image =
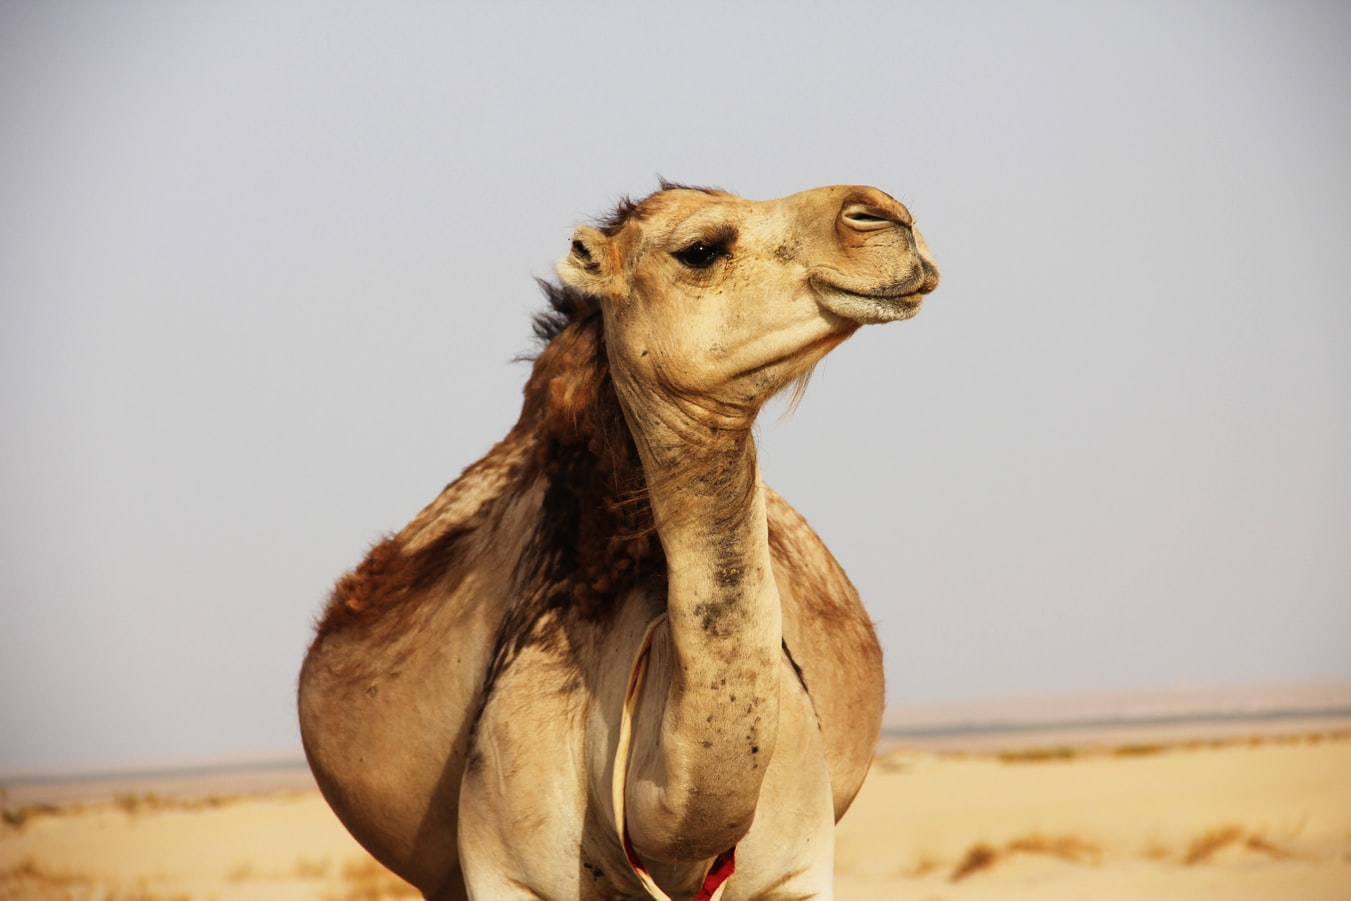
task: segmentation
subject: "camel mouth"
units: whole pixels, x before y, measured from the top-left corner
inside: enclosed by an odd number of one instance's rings
[[[924,292],[925,277],[922,268],[916,267],[915,271],[899,274],[886,281],[865,277],[852,277],[845,273],[832,270],[818,271],[809,276],[812,286],[820,291],[874,300],[898,300],[917,301]]]
[[[891,286],[871,291],[856,291],[835,286],[835,290],[839,293],[861,298],[896,301],[904,303],[918,303],[922,301],[923,293],[914,290],[908,286]]]
[[[924,298],[924,292],[917,290],[913,283],[898,283],[861,290],[842,286],[837,283],[821,280],[813,280],[821,306],[839,316],[860,324],[869,324],[896,321],[913,317],[919,310]]]
[[[855,291],[834,286],[831,291],[840,296],[865,301],[870,301],[882,304],[896,304],[904,306],[919,306],[924,298],[924,294],[919,291],[890,288],[871,291]]]

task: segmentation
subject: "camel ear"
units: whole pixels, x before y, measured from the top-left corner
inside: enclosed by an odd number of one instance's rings
[[[582,225],[575,230],[568,255],[557,262],[557,273],[564,284],[588,294],[607,295],[613,281],[613,274],[607,271],[607,262],[610,239],[594,227]]]

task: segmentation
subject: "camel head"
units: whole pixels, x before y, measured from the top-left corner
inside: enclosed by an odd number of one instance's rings
[[[829,186],[762,203],[713,190],[667,187],[637,203],[626,203],[601,227],[579,226],[558,271],[563,283],[597,298],[602,309],[607,350],[621,396],[633,390],[659,391],[679,401],[737,419],[754,416],[764,402],[796,379],[804,379],[820,359],[862,325],[911,318],[938,283],[938,270],[906,206],[871,186]]]

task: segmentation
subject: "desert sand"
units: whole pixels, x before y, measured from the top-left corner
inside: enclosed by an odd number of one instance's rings
[[[1351,899],[1351,730],[1312,734],[1125,744],[1092,748],[1052,743],[1001,751],[936,751],[905,747],[884,751],[838,833],[836,894],[842,901],[1018,899]],[[37,795],[60,796],[59,785],[8,795],[0,838],[0,899],[370,899],[417,897],[417,893],[375,863],[352,841],[299,769],[289,779],[252,774],[264,792],[196,793],[180,785],[165,795],[132,790],[104,800],[43,802]]]

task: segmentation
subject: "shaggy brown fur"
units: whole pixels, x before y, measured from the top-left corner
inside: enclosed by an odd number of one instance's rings
[[[644,576],[665,575],[665,561],[655,530],[641,464],[610,379],[599,308],[594,300],[569,289],[545,286],[555,316],[567,315],[567,322],[541,351],[526,387],[521,424],[536,434],[535,463],[548,484],[538,533],[542,582],[557,587],[558,594],[550,605],[572,607],[589,619]],[[537,334],[548,334],[549,328],[536,321]]]

